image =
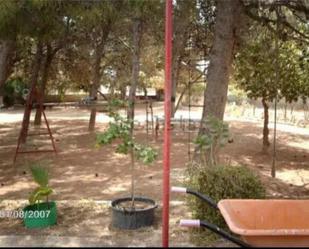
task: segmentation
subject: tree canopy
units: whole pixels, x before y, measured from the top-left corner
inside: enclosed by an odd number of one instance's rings
[[[57,90],[60,95],[65,95],[67,90],[83,89],[90,97],[96,98],[99,86],[107,86],[111,95],[120,94],[124,99],[128,85],[131,90],[129,98],[134,100],[135,90],[152,87],[163,90],[164,74],[164,1],[160,0],[107,0],[103,1],[83,0],[0,0],[0,90],[4,83],[19,78],[30,88],[34,83],[45,94],[52,90]],[[202,120],[206,121],[209,115],[223,120],[228,86],[231,78],[236,79],[240,86],[253,98],[264,97],[268,102],[273,100],[277,93],[279,98],[285,98],[289,103],[300,97],[306,102],[308,95],[308,81],[309,5],[307,0],[292,1],[272,0],[232,0],[228,1],[218,0],[175,0],[173,4],[173,35],[172,105],[173,116],[193,85],[204,99]],[[278,37],[279,70],[275,69],[276,48],[275,41]],[[89,128],[94,128],[96,110],[92,109]],[[207,133],[207,127],[201,125],[200,135]],[[202,61],[207,65],[203,72],[198,66]],[[280,72],[276,77],[275,71]]]

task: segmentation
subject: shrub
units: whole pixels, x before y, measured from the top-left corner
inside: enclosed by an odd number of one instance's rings
[[[38,185],[38,187],[33,191],[29,197],[29,201],[30,205],[37,203],[41,200],[45,198],[46,198],[46,202],[48,203],[48,199],[49,195],[53,193],[53,189],[48,185],[49,181],[49,178],[47,170],[39,163],[35,163],[30,167],[33,179]]]
[[[4,91],[3,102],[4,106],[9,107],[13,105],[14,105],[15,100],[14,97],[14,87],[10,84],[5,84],[4,87]]]
[[[196,168],[189,170],[189,179],[187,183],[187,187],[198,191],[208,196],[217,202],[223,199],[231,199],[235,198],[240,199],[261,199],[265,198],[266,192],[258,176],[253,173],[249,168],[241,166],[236,166],[216,165],[218,166]],[[188,201],[194,218],[204,220],[223,228],[227,228],[225,221],[219,211],[209,207],[206,203],[194,197],[189,197]]]
[[[3,88],[3,102],[6,107],[9,107],[17,103],[21,103],[22,104],[25,102],[22,95],[23,95],[24,89],[28,88],[27,87],[25,83],[23,82],[21,78],[17,78],[7,81]]]
[[[206,120],[203,121],[203,127],[208,131],[203,134],[197,136],[193,142],[198,147],[200,154],[200,158],[203,163],[209,166],[213,166],[218,164],[218,156],[220,148],[224,147],[228,142],[230,136],[228,124],[224,122],[216,117],[212,116],[208,116]]]

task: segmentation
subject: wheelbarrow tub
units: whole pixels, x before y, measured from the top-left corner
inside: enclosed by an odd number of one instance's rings
[[[309,247],[309,200],[262,200],[248,199],[244,200],[236,199],[228,199],[219,201],[218,207],[226,222],[232,232],[241,236],[242,240],[252,246],[262,247],[266,246],[281,247]]]

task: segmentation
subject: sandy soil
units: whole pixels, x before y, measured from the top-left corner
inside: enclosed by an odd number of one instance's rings
[[[150,238],[146,245],[160,245],[160,218],[154,227],[140,233],[132,232],[115,231],[110,227],[109,210],[105,205],[97,204],[93,201],[110,200],[117,197],[127,196],[130,189],[130,170],[129,159],[125,156],[114,153],[114,145],[99,148],[95,148],[95,133],[89,133],[87,129],[87,121],[89,114],[88,110],[68,109],[46,110],[55,139],[58,151],[57,155],[52,153],[44,154],[22,154],[18,156],[17,163],[13,167],[13,159],[22,116],[21,110],[0,112],[0,209],[16,208],[21,205],[35,186],[32,182],[28,167],[29,162],[42,159],[49,163],[50,177],[50,184],[57,192],[52,196],[54,200],[63,201],[59,206],[60,217],[58,226],[47,230],[31,232],[23,228],[18,220],[13,221],[4,219],[0,220],[0,235],[17,233],[22,234],[32,233],[39,234],[50,233],[62,235],[93,236],[106,236],[112,239],[119,239],[119,245],[130,244],[130,240]],[[270,170],[272,159],[271,155],[265,155],[261,154],[262,123],[255,120],[246,121],[233,119],[233,117],[227,117],[234,138],[234,142],[226,146],[221,154],[221,159],[229,163],[246,165],[259,173],[266,184],[269,196],[277,198],[285,197],[290,198],[309,198],[309,129],[280,124],[278,128],[277,179],[270,178]],[[140,126],[135,132],[138,141],[150,144],[159,151],[159,159],[151,166],[137,165],[136,194],[153,198],[160,204],[162,189],[162,147],[163,141],[162,130],[157,140],[150,133],[147,139],[144,127]],[[188,160],[188,134],[176,127],[173,133],[171,155],[171,185],[181,185]],[[178,228],[177,221],[181,218],[190,218],[190,213],[184,202],[184,197],[172,194],[171,199],[177,203],[171,206],[171,243],[175,245],[194,245],[189,236],[188,229]],[[35,136],[28,139],[27,148],[51,148],[48,139],[43,141]],[[97,131],[102,131],[106,125],[107,117],[101,112],[98,117]],[[144,110],[140,108],[137,112],[137,119],[143,121]],[[154,110],[162,115],[162,106],[157,106]],[[160,208],[156,214],[160,217]],[[186,115],[184,111],[178,115]],[[191,115],[198,116],[198,112]],[[36,132],[32,126],[32,132]],[[85,201],[80,204],[81,199]]]

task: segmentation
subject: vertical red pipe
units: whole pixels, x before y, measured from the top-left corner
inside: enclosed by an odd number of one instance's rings
[[[169,204],[170,182],[170,140],[171,142],[170,133],[171,105],[171,97],[172,81],[171,77],[172,55],[172,0],[166,0],[165,19],[165,72],[164,105],[164,113],[165,118],[164,135],[163,165],[163,198],[162,231],[162,247],[169,247]]]

